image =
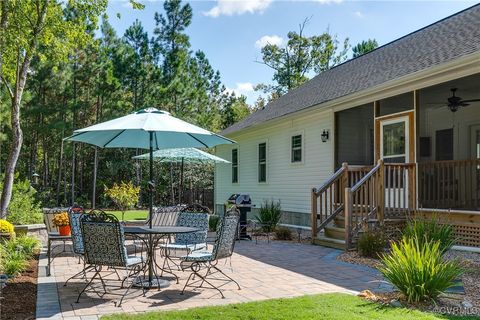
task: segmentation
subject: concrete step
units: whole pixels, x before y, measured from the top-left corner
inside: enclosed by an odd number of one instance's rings
[[[331,238],[342,240],[346,239],[345,238],[345,229],[341,227],[338,227],[333,224],[326,227],[325,228],[325,236]]]
[[[343,250],[345,250],[345,240],[336,239],[324,236],[325,235],[320,235],[313,239],[313,243],[317,245]]]

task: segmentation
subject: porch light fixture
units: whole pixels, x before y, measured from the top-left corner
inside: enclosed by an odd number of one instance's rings
[[[329,139],[329,130],[324,129],[322,134],[321,135],[321,139],[323,143],[324,141],[324,143],[328,141]]]

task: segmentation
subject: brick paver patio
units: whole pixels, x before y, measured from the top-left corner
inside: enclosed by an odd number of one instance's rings
[[[101,315],[119,312],[141,312],[159,310],[183,309],[192,307],[227,304],[319,293],[341,292],[352,293],[365,289],[377,289],[381,284],[381,277],[376,271],[367,267],[353,265],[336,260],[336,256],[342,252],[319,246],[284,242],[258,243],[244,241],[237,243],[230,267],[229,263],[223,266],[223,270],[239,282],[243,290],[238,290],[233,283],[224,287],[225,300],[214,290],[208,289],[190,290],[184,295],[179,294],[189,274],[188,272],[177,272],[180,278],[179,285],[172,281],[170,286],[159,291],[151,290],[143,297],[140,290],[136,289],[129,294],[120,308],[113,304],[118,300],[118,296],[108,295],[101,297],[92,292],[82,296],[79,303],[74,302],[84,283],[80,280],[75,280],[65,287],[63,285],[66,279],[81,269],[77,259],[69,255],[58,256],[54,261],[50,278],[45,276],[46,258],[40,261],[37,313],[37,318],[64,319],[96,319]]]

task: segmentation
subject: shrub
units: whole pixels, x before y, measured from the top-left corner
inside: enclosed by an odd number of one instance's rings
[[[376,231],[367,231],[361,235],[359,239],[357,244],[358,248],[358,252],[361,256],[373,258],[379,258],[380,254],[384,252],[385,248],[387,245],[387,241],[383,233]]]
[[[220,221],[220,217],[216,215],[209,215],[209,231],[213,232],[217,230],[217,227]]]
[[[124,220],[125,211],[131,208],[138,203],[139,199],[140,187],[136,187],[130,182],[126,183],[122,182],[119,184],[115,183],[111,188],[106,187],[105,194],[112,199],[116,206],[122,213],[122,220]]]
[[[32,187],[28,179],[22,180],[15,179],[18,181],[13,185],[12,194],[12,198],[8,207],[8,214],[6,218],[8,221],[15,225],[28,224],[33,224],[42,223],[43,217],[40,204],[36,201],[35,196],[37,191]],[[2,189],[2,185],[0,183],[0,189]]]
[[[417,220],[408,222],[406,227],[404,231],[404,235],[408,238],[417,238],[421,243],[425,242],[428,243],[438,241],[440,250],[442,254],[450,248],[454,243],[453,230],[451,226],[447,224],[441,224],[437,218],[434,218],[430,220]]]
[[[5,220],[1,219],[0,220],[0,233],[14,234],[14,226],[9,222]]]
[[[40,248],[41,247],[41,243],[39,239],[35,237],[27,236],[23,236],[15,239],[15,241],[17,249],[21,251],[24,255],[28,257],[32,257],[34,254],[36,249]]]
[[[275,238],[278,240],[292,240],[293,237],[290,229],[285,227],[280,227],[275,229]]]
[[[269,201],[265,201],[262,205],[256,218],[258,222],[262,227],[263,231],[270,232],[274,230],[278,224],[282,216],[281,207],[280,202],[275,202],[273,200]]]
[[[453,285],[453,281],[463,273],[463,271],[458,260],[446,261],[442,260],[442,252],[440,246],[440,242],[426,242],[414,236],[409,238],[404,236],[399,244],[393,242],[390,254],[382,256],[382,261],[383,265],[380,270],[384,277],[403,293],[409,302],[417,302],[429,299],[434,299],[440,294]]]

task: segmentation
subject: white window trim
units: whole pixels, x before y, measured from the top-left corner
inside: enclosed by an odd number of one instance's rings
[[[269,146],[268,139],[263,139],[265,140],[258,140],[255,145],[256,147],[256,180],[258,184],[263,185],[268,184],[269,178]],[[259,179],[259,172],[260,174],[259,167],[259,145],[263,143],[267,144],[266,145],[266,155],[265,159],[266,165],[265,164],[266,172],[266,178],[264,182],[260,182]]]
[[[289,137],[289,160],[290,164],[294,166],[303,165],[305,161],[305,137],[304,130],[299,130],[301,131],[296,131],[291,133]],[[301,135],[301,161],[293,162],[292,159],[292,138],[297,135]]]
[[[230,151],[230,160],[232,163],[230,175],[231,175],[230,183],[233,185],[239,185],[240,183],[240,147],[237,145],[233,147],[232,148]],[[232,177],[233,171],[233,162],[232,153],[235,148],[237,151],[237,182],[233,182],[232,180],[233,176]]]

